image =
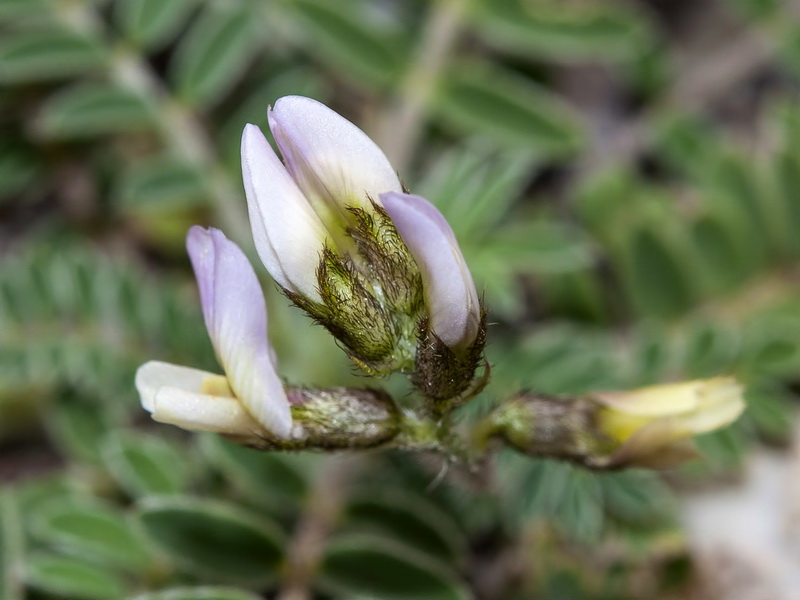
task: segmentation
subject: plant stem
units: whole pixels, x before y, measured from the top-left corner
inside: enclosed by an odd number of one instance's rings
[[[10,600],[23,598],[23,584],[22,577],[24,569],[23,559],[24,551],[24,539],[20,519],[18,502],[11,489],[0,490],[0,598]]]
[[[213,209],[220,224],[236,240],[247,245],[251,238],[242,195],[238,188],[223,169],[207,131],[195,114],[175,98],[134,48],[122,47],[113,52],[108,65],[110,79],[140,97],[148,104],[153,106],[162,143],[180,157],[196,168],[205,179]],[[105,38],[105,26],[89,6],[71,3],[62,7],[59,14],[63,23],[81,34]]]
[[[377,140],[397,171],[403,172],[407,170],[411,156],[424,126],[427,110],[441,74],[457,41],[463,25],[463,17],[469,4],[469,0],[440,0],[431,4],[431,8],[412,64],[400,86],[398,97],[385,111],[377,132]]]
[[[321,467],[304,512],[296,528],[288,549],[282,586],[275,600],[309,600],[311,596],[311,585],[322,558],[327,539],[330,535],[344,503],[346,489],[356,473],[359,471],[364,459],[362,455],[349,454],[326,457]]]

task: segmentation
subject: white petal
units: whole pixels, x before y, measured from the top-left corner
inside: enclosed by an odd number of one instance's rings
[[[139,367],[135,376],[135,385],[140,395],[141,403],[144,409],[152,413],[154,409],[155,396],[159,389],[166,386],[178,387],[187,391],[199,393],[202,388],[202,383],[204,379],[215,374],[206,371],[159,361],[150,361]]]
[[[403,190],[397,175],[382,150],[358,127],[320,102],[302,96],[286,96],[278,100],[268,115],[270,128],[286,163],[286,167],[308,198],[319,198],[335,207],[357,206],[369,209],[368,197],[376,201],[381,193]]]
[[[316,271],[325,240],[328,235],[326,228],[282,164],[259,128],[249,123],[244,129],[241,148],[243,177],[251,226],[257,250],[264,265],[279,285],[294,292],[298,292],[315,301],[320,302],[320,296],[316,289]]]
[[[198,430],[237,435],[253,435],[264,434],[264,430],[244,409],[237,399],[210,395],[206,395],[175,387],[161,387],[154,396],[153,419],[160,422],[172,424],[190,430]]]

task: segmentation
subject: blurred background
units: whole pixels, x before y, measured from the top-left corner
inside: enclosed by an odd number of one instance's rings
[[[279,600],[443,600],[800,599],[800,437],[795,426],[800,378],[800,3],[791,0],[0,0],[0,599]],[[238,142],[246,121],[266,127],[266,106],[287,93],[316,97],[359,125],[383,147],[410,189],[437,204],[451,223],[490,311],[489,352],[494,378],[484,395],[463,411],[466,419],[522,388],[563,395],[732,373],[747,385],[748,412],[733,427],[699,439],[706,458],[666,475],[637,470],[596,474],[561,463],[501,453],[478,475],[443,469],[442,459],[389,452],[368,453],[355,458],[255,453],[220,440],[152,423],[139,405],[132,380],[136,367],[151,358],[216,370],[183,244],[191,224],[220,226],[254,258],[241,183]],[[268,297],[271,335],[284,377],[295,385],[365,385],[332,341],[277,292],[260,267]],[[399,391],[401,381],[375,382]]]

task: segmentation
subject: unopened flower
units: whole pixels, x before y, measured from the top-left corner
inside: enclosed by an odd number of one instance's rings
[[[643,466],[670,466],[696,453],[689,441],[694,436],[713,431],[729,425],[741,415],[745,408],[742,386],[734,379],[727,376],[709,379],[654,386],[623,392],[598,393],[591,397],[601,405],[597,413],[597,428],[619,444],[611,461],[620,464],[635,464]]]
[[[279,99],[268,114],[270,128],[284,158],[283,164],[256,125],[245,126],[242,142],[243,177],[255,243],[263,263],[287,296],[331,332],[339,340],[354,362],[370,374],[383,374],[412,365],[416,323],[422,303],[419,271],[379,201],[380,193],[401,190],[401,183],[382,151],[360,129],[324,105],[309,98],[290,96]]]
[[[481,310],[476,288],[452,229],[440,212],[430,202],[419,196],[402,193],[391,192],[380,195],[380,199],[403,240],[411,252],[422,274],[425,303],[433,332],[450,348],[461,349],[469,347],[475,340],[480,326]]]
[[[336,252],[338,245],[353,246],[346,238],[345,228],[355,219],[349,209],[372,210],[372,203],[382,192],[401,191],[401,183],[384,154],[371,139],[353,124],[319,102],[301,96],[287,96],[278,100],[268,114],[270,128],[284,159],[282,163],[259,128],[251,123],[245,126],[242,141],[242,169],[251,225],[258,253],[268,271],[283,289],[299,294],[317,303],[321,302],[316,272],[324,246]]]
[[[187,248],[197,279],[205,323],[217,357],[226,376],[161,362],[148,362],[137,371],[136,383],[144,408],[151,412],[155,420],[172,423],[188,429],[200,429],[241,436],[286,438],[290,434],[292,421],[289,402],[284,387],[275,370],[274,354],[267,338],[267,316],[264,297],[256,276],[243,252],[220,231],[194,226],[187,235]]]
[[[357,127],[321,103],[304,97],[292,96],[279,99],[269,114],[269,125],[284,160],[279,159],[260,130],[252,124],[245,127],[242,143],[243,175],[254,237],[262,261],[287,296],[337,338],[352,360],[370,375],[383,375],[396,371],[410,372],[417,390],[437,402],[463,396],[472,384],[483,350],[484,331],[482,310],[475,287],[452,230],[438,210],[423,198],[402,192],[402,185],[383,152]]]

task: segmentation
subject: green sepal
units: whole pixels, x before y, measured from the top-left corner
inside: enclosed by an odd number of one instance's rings
[[[323,389],[288,387],[287,393],[291,406],[292,417],[294,425],[291,437],[285,440],[266,438],[237,438],[233,436],[226,436],[232,441],[263,450],[330,450],[378,447],[390,441],[399,433],[401,414],[390,396],[381,390],[338,387]]]
[[[317,270],[317,278],[323,303],[312,302],[300,294],[284,289],[284,294],[295,304],[304,310],[319,324],[326,328],[344,348],[349,358],[370,375],[378,375],[387,373],[383,363],[390,362],[396,341],[395,331],[389,316],[370,290],[364,277],[358,270],[350,257],[340,255],[328,248],[324,248]]]
[[[340,253],[329,247],[323,250],[316,273],[322,303],[313,302],[295,292],[283,290],[289,298],[332,334],[343,347],[352,361],[363,371],[372,376],[382,376],[398,370],[410,370],[413,363],[417,319],[424,309],[421,276],[416,264],[385,210],[373,201],[371,210],[355,207],[346,208],[350,216],[347,234],[354,242],[354,254]]]
[[[597,404],[586,398],[574,397],[562,397],[526,392],[522,392],[501,405],[476,428],[477,444],[483,448],[493,436],[500,438],[509,446],[524,454],[568,460],[590,468],[607,468],[618,444],[598,430],[596,420]]]
[[[355,243],[360,256],[366,260],[366,265],[373,287],[389,311],[397,318],[409,319],[423,310],[423,292],[421,275],[414,259],[400,236],[389,215],[382,206],[372,200],[372,211],[354,207],[347,208],[353,218],[353,226],[348,229],[348,233]]]

